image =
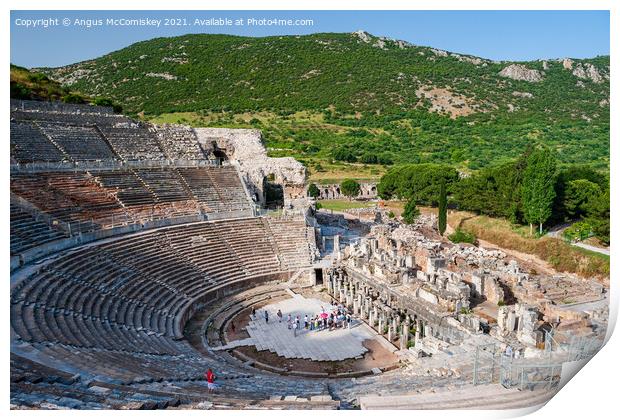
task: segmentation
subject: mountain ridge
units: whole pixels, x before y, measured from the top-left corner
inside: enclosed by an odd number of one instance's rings
[[[531,143],[541,143],[554,148],[562,162],[595,164],[598,168],[607,168],[609,159],[609,55],[587,59],[557,59],[526,61],[496,61],[412,44],[358,31],[353,33],[335,33],[258,37],[216,34],[190,34],[142,41],[100,57],[67,66],[37,69],[65,86],[92,96],[108,97],[122,104],[125,112],[151,119],[176,120],[173,115],[193,113],[189,122],[195,125],[230,125],[263,129],[269,147],[302,159],[308,157],[347,162],[395,162],[456,162],[472,169],[517,156]],[[234,115],[245,114],[257,115],[267,113],[274,118],[259,117],[236,121]],[[305,121],[285,121],[305,112],[312,115]],[[216,121],[207,115],[227,115]],[[362,158],[364,151],[378,156]]]

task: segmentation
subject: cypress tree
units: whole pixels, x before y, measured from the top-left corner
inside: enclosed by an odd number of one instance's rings
[[[446,187],[445,182],[442,182],[440,186],[440,191],[438,203],[438,225],[439,232],[442,236],[446,230],[447,224],[447,198]]]

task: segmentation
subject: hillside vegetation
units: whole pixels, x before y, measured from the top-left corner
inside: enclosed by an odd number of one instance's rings
[[[59,101],[67,103],[80,104],[88,104],[113,107],[116,112],[122,112],[122,107],[111,100],[103,97],[93,97],[75,91],[51,79],[45,74],[14,65],[10,65],[10,97],[13,99],[45,101]]]
[[[448,163],[466,172],[475,171],[492,163],[501,163],[518,156],[532,143],[541,143],[553,149],[560,164],[582,163],[607,171],[609,163],[609,56],[582,60],[553,60],[516,63],[491,61],[380,38],[361,32],[351,34],[316,34],[304,36],[280,36],[260,38],[198,34],[144,41],[96,59],[59,68],[38,69],[66,86],[93,96],[109,97],[122,104],[126,111],[152,119],[185,120],[195,125],[229,125],[263,129],[271,155],[294,155],[312,166],[319,165],[315,172],[328,171],[324,178],[332,177],[330,165],[361,166],[359,177],[377,178],[390,165],[400,163]]]

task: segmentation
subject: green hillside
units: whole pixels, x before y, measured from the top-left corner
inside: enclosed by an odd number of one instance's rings
[[[272,156],[292,155],[308,163],[314,172],[352,167],[364,176],[378,175],[393,163],[442,162],[469,171],[516,157],[531,143],[543,143],[555,149],[560,163],[585,163],[606,171],[609,164],[609,56],[569,61],[555,60],[516,63],[491,61],[375,37],[365,33],[331,34],[256,38],[221,35],[189,35],[172,38],[160,38],[138,43],[96,59],[56,69],[37,69],[66,86],[92,96],[108,97],[121,104],[125,111],[159,121],[185,122],[197,125],[221,125],[262,128]]]
[[[76,104],[88,104],[106,106],[112,106],[116,112],[122,112],[122,107],[109,99],[101,97],[91,97],[72,90],[51,79],[45,73],[31,71],[25,68],[10,64],[10,96],[12,99],[45,101],[57,101]]]

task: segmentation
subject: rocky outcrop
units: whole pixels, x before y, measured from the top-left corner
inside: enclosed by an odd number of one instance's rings
[[[369,43],[372,39],[371,35],[366,32],[362,30],[358,30],[358,31],[353,32],[353,35],[357,36],[361,41],[365,43]]]
[[[514,91],[513,90],[512,95],[516,97],[527,98],[533,98],[533,94],[529,92],[524,92]]]
[[[589,63],[578,63],[574,68],[572,74],[577,77],[581,79],[587,80],[591,80],[593,82],[598,84],[603,82],[604,76],[600,73],[596,67]]]
[[[543,74],[541,71],[530,69],[525,66],[521,64],[511,64],[498,73],[500,76],[508,78],[515,80],[531,82],[539,82],[543,80]]]
[[[562,62],[563,68],[567,70],[572,70],[573,68],[573,60],[568,58],[566,58],[562,60]]]

